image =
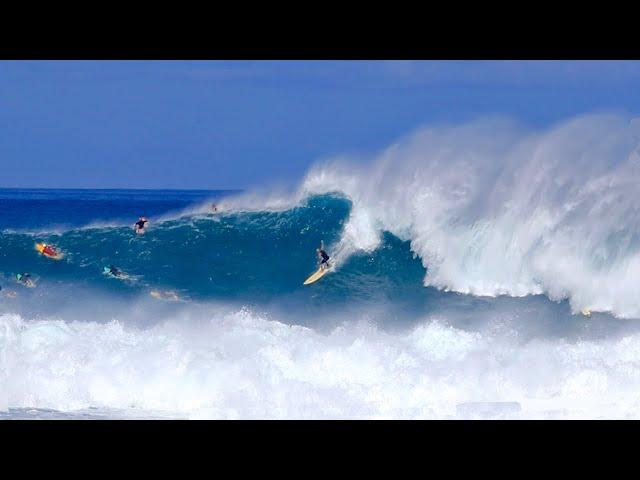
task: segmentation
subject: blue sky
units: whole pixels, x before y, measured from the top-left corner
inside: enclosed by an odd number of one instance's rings
[[[365,154],[381,149],[422,124],[467,121],[486,114],[508,114],[527,124],[542,127],[581,113],[612,111],[634,115],[640,112],[640,62],[496,61],[419,62],[415,61],[174,61],[41,61],[0,61],[0,187],[87,188],[244,188],[264,184],[295,181],[317,160],[339,154]]]

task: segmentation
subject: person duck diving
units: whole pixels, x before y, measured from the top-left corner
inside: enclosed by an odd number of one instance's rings
[[[317,253],[319,262],[319,268],[323,270],[327,269],[329,266],[328,262],[330,258],[330,257],[326,252],[324,248],[324,244],[322,240],[321,239],[320,248],[316,249]]]

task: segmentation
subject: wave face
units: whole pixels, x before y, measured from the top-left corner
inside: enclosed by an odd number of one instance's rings
[[[309,198],[299,206],[285,211],[229,212],[213,215],[196,213],[152,223],[146,234],[137,237],[130,226],[86,227],[51,233],[4,232],[0,237],[1,272],[6,283],[11,283],[13,274],[26,271],[39,279],[39,288],[24,293],[46,297],[49,291],[57,302],[72,301],[69,292],[90,288],[122,298],[133,298],[154,289],[173,290],[186,301],[231,301],[253,304],[275,303],[301,308],[313,307],[319,311],[342,308],[371,300],[397,302],[417,308],[429,297],[420,283],[425,269],[411,253],[408,243],[389,235],[378,250],[368,255],[356,254],[340,265],[340,275],[330,274],[332,281],[320,282],[311,289],[301,284],[316,268],[316,249],[322,239],[329,248],[338,241],[352,204],[339,196],[325,195]],[[55,244],[66,256],[58,262],[39,256],[33,248],[36,240]],[[103,268],[112,264],[131,276],[130,280],[120,281],[103,275]]]

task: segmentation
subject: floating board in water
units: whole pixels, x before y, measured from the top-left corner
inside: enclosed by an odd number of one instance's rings
[[[163,291],[153,290],[149,292],[149,293],[151,297],[161,300],[176,301],[180,301],[180,299],[176,293],[172,291]]]
[[[325,275],[330,269],[330,267],[323,269],[319,269],[308,278],[304,281],[303,285],[308,285],[313,283],[317,281]]]
[[[47,244],[40,243],[36,243],[35,246],[36,250],[45,256],[52,259],[57,260],[61,259],[63,256],[63,254],[59,252],[55,255],[51,255],[43,251],[46,245]]]

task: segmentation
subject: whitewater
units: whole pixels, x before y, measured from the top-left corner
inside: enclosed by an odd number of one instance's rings
[[[532,129],[508,118],[490,117],[464,124],[426,126],[408,134],[378,154],[320,160],[293,188],[238,192],[40,191],[0,190],[0,418],[466,418],[638,418],[640,362],[640,236],[640,176],[640,121],[617,113],[577,117],[544,129]],[[309,288],[300,284],[315,269],[315,247],[324,239],[337,270]],[[65,260],[56,263],[38,256],[33,249],[34,241],[49,241],[65,252]],[[140,213],[151,217],[151,229],[138,239],[130,227]],[[131,281],[123,282],[102,275],[102,267],[112,263],[131,275]],[[28,270],[39,282],[35,289],[20,288],[13,275]],[[148,294],[152,289],[174,291],[180,301],[158,301]]]

